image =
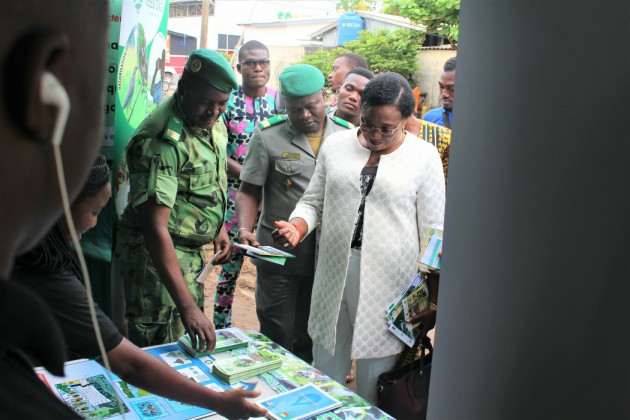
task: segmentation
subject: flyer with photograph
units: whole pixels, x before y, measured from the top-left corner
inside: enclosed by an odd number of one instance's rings
[[[412,347],[416,340],[420,335],[422,326],[421,323],[414,324],[408,323],[406,320],[426,309],[429,302],[429,296],[427,284],[422,273],[418,273],[407,287],[390,306],[386,314],[386,318],[389,330],[408,346]]]

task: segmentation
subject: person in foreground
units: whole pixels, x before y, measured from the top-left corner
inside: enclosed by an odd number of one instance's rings
[[[51,308],[55,318],[59,323],[70,352],[79,358],[98,358],[100,354],[89,311],[87,291],[81,281],[82,275],[71,245],[68,230],[63,220],[59,220],[44,239],[31,251],[17,258],[12,278],[27,286],[41,296]],[[112,371],[125,381],[152,393],[185,403],[214,410],[227,418],[241,418],[264,415],[264,411],[244,398],[257,397],[260,393],[255,391],[233,390],[217,393],[185,377],[157,358],[143,351],[121,335],[111,320],[97,307],[96,311],[100,331]],[[96,225],[98,215],[111,196],[110,172],[104,157],[99,154],[91,170],[86,184],[71,208],[73,221],[78,234],[84,233]]]
[[[203,284],[196,281],[204,266],[206,256],[202,246],[214,241],[215,254],[221,252],[215,263],[225,262],[231,254],[231,244],[224,226],[227,185],[227,131],[221,116],[225,111],[231,91],[238,86],[232,69],[226,59],[215,51],[201,49],[191,52],[175,95],[165,101],[141,123],[127,146],[120,166],[130,174],[130,200],[119,220],[115,248],[118,275],[124,282],[129,339],[137,345],[146,346],[173,342],[187,332],[199,350],[214,350],[215,340],[214,324],[204,314]]]
[[[337,381],[342,382],[350,367],[351,358],[357,361],[357,393],[372,403],[376,403],[376,381],[379,374],[392,368],[404,344],[389,331],[384,315],[386,308],[417,273],[417,261],[422,240],[429,226],[443,228],[444,180],[440,159],[435,147],[404,131],[404,125],[414,108],[413,94],[406,80],[396,73],[384,73],[371,80],[362,92],[361,129],[339,133],[331,137],[319,156],[315,172],[307,189],[287,221],[276,221],[275,241],[288,250],[296,246],[321,223],[321,239],[313,289],[308,331],[314,342],[314,366]],[[429,279],[430,297],[434,303],[438,290],[437,279]]]
[[[3,385],[0,397],[3,418],[18,419],[81,418],[53,395],[35,374],[28,358],[36,358],[49,372],[64,375],[65,346],[62,334],[47,305],[33,292],[9,278],[16,255],[26,252],[38,243],[62,213],[62,202],[56,175],[53,142],[61,141],[60,147],[70,200],[77,196],[99,146],[98,142],[85,140],[102,138],[104,93],[107,64],[106,48],[95,48],[107,44],[109,0],[8,0],[3,3],[4,11],[0,16],[3,35],[0,39],[0,161],[3,178],[0,188],[0,196],[6,201],[0,208],[0,330],[0,379]],[[44,82],[53,82],[51,88],[46,95],[42,94]],[[68,119],[63,118],[64,103],[69,103]],[[33,13],[43,9],[47,13]]]

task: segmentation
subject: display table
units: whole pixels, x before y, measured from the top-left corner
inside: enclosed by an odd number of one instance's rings
[[[245,331],[252,340],[247,347],[203,357],[193,358],[186,354],[179,345],[174,343],[145,348],[145,351],[163,360],[180,373],[200,384],[219,392],[233,388],[255,389],[261,391],[261,399],[311,383],[319,387],[344,405],[334,411],[315,417],[321,420],[346,419],[392,419],[385,413],[371,405],[346,387],[336,382],[256,331]],[[183,404],[154,395],[128,384],[93,360],[83,359],[66,363],[65,377],[55,377],[42,368],[36,368],[36,373],[48,385],[52,392],[86,418],[123,419],[122,413],[113,393],[118,393],[124,407],[125,419],[193,419],[211,417],[218,420],[224,418],[209,410]],[[233,385],[228,385],[215,378],[212,374],[212,364],[217,360],[242,354],[261,349],[266,349],[282,356],[283,360],[282,367]]]

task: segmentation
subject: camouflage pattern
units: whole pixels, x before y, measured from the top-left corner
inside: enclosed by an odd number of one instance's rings
[[[227,183],[227,162],[226,157],[227,131],[222,119],[216,122],[211,132],[186,125],[176,94],[159,106],[139,127],[127,146],[121,164],[130,181],[129,202],[118,223],[117,239],[115,255],[119,275],[125,284],[126,316],[129,326],[129,339],[139,346],[153,345],[176,340],[177,334],[182,335],[184,331],[175,305],[159,278],[146,249],[143,236],[137,224],[137,206],[150,199],[171,209],[168,227],[183,274],[193,297],[197,300],[199,307],[203,308],[203,285],[196,283],[195,279],[202,270],[204,261],[201,246],[214,240],[224,220]]]
[[[128,338],[135,344],[142,347],[164,343],[174,342],[186,332],[181,321],[179,313],[169,293],[162,283],[144,243],[144,238],[140,232],[134,231],[126,241],[117,241],[115,252],[119,269],[124,280],[126,303],[126,317],[128,321]],[[204,251],[200,248],[191,248],[175,244],[175,250],[183,277],[198,307],[203,310],[204,298],[203,284],[195,282],[204,265]]]

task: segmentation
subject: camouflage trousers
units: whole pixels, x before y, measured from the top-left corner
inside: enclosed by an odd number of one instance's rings
[[[128,324],[128,339],[138,346],[142,347],[167,343],[175,341],[186,332],[175,304],[159,276],[143,241],[139,243],[135,241],[126,242],[119,237],[115,252],[117,263],[118,274],[123,280],[124,284],[126,307],[125,314]],[[201,247],[197,248],[184,247],[176,245],[175,250],[182,274],[190,292],[199,307],[203,310],[204,298],[204,285],[195,281],[204,267],[204,253]]]

